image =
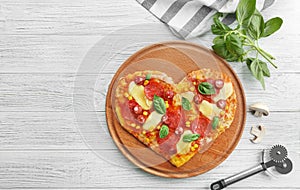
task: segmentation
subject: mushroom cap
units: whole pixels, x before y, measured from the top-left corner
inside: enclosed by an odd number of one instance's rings
[[[267,107],[264,103],[258,102],[256,103],[255,103],[249,106],[249,110],[251,111],[258,112],[256,111],[263,113],[263,115],[268,116],[269,114],[269,110],[268,105]]]

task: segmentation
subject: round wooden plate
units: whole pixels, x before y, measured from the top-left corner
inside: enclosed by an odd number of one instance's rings
[[[229,156],[236,146],[242,134],[244,128],[246,113],[245,97],[242,86],[237,76],[230,66],[225,61],[210,50],[195,44],[182,41],[172,41],[152,45],[144,48],[134,54],[127,60],[123,63],[114,76],[109,87],[106,99],[106,117],[109,130],[112,138],[117,146],[126,158],[145,171],[158,176],[173,178],[183,178],[198,175],[206,172],[217,166]],[[148,148],[125,130],[119,123],[113,108],[113,100],[116,84],[121,77],[139,70],[156,70],[161,71],[172,77],[175,83],[181,81],[184,76],[191,71],[200,69],[203,68],[209,68],[220,71],[231,77],[237,97],[237,108],[234,120],[230,128],[217,138],[211,146],[203,153],[198,153],[189,161],[184,165],[178,168],[174,166],[155,152]],[[141,149],[144,151],[135,151]]]

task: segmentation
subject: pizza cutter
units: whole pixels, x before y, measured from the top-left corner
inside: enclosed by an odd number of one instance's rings
[[[256,174],[262,171],[265,171],[269,168],[274,166],[277,172],[281,174],[286,174],[292,171],[292,164],[291,160],[287,158],[287,154],[288,154],[287,150],[284,146],[280,145],[275,145],[269,150],[269,155],[271,159],[270,161],[266,162],[263,161],[262,163],[255,167],[250,168],[239,173],[224,179],[218,181],[211,184],[210,188],[212,189],[210,190],[219,190],[224,188],[232,184],[251,176]]]

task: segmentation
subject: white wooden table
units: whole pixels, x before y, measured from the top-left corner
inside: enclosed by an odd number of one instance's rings
[[[254,80],[245,66],[239,63],[231,64],[243,83],[248,105],[257,101],[262,101],[269,105],[271,112],[270,116],[259,119],[247,113],[247,121],[243,135],[236,149],[221,165],[205,174],[187,179],[166,179],[150,175],[135,167],[121,155],[107,133],[99,133],[99,121],[104,125],[103,93],[96,87],[89,90],[97,96],[95,110],[81,110],[86,120],[79,120],[74,112],[74,104],[81,104],[84,108],[86,93],[78,94],[82,101],[74,102],[73,97],[75,79],[79,77],[87,81],[94,75],[99,76],[99,71],[76,74],[78,69],[90,48],[113,31],[120,30],[118,37],[127,35],[122,28],[137,24],[156,24],[157,28],[149,31],[144,43],[131,44],[130,48],[123,50],[112,60],[122,63],[132,53],[147,44],[157,42],[156,39],[167,40],[173,38],[170,32],[149,13],[133,0],[122,1],[118,0],[51,0],[47,1],[37,0],[0,0],[0,188],[45,189],[154,189],[208,189],[209,184],[260,162],[260,153],[262,149],[278,143],[284,144],[288,149],[294,163],[294,170],[289,176],[274,178],[262,173],[233,185],[229,189],[300,189],[300,169],[299,165],[300,149],[300,90],[299,19],[299,1],[295,0],[287,1],[279,0],[270,8],[262,13],[268,18],[275,16],[283,16],[284,23],[282,29],[273,36],[262,41],[261,45],[277,57],[278,70],[271,69],[271,78],[266,80],[267,89],[263,92],[259,83]],[[250,127],[261,123],[267,127],[267,133],[261,144],[255,145],[250,142]],[[210,33],[194,41],[202,45],[209,46],[213,37]],[[101,76],[106,80],[116,71],[117,65]],[[112,40],[112,44],[105,44],[108,50],[117,46]],[[137,28],[131,32],[139,33],[141,28]],[[81,130],[79,126],[86,126],[86,130]]]

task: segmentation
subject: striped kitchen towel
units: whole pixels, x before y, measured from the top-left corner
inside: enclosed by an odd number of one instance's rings
[[[224,17],[223,22],[227,24],[231,24],[235,19],[234,14],[229,13],[234,13],[238,4],[239,0],[137,0],[141,5],[149,11],[161,21],[169,26],[171,30],[176,35],[182,38],[186,39],[198,36],[208,31],[213,23],[212,16],[217,12],[225,13],[226,16]],[[272,5],[275,0],[257,0],[256,6],[258,10],[262,10]]]

